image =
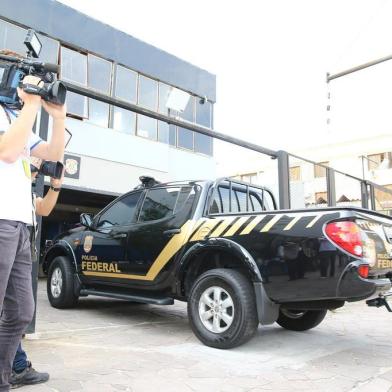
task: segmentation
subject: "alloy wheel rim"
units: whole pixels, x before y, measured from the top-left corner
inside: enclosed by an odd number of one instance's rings
[[[202,294],[199,300],[199,316],[202,323],[207,330],[217,334],[222,333],[229,329],[233,322],[234,318],[234,311],[235,311],[233,299],[227,291],[218,286],[213,286],[206,289]]]
[[[296,311],[285,309],[281,309],[281,312],[287,317],[293,319],[298,319],[302,318],[305,314],[307,312],[301,311]]]
[[[51,279],[51,293],[54,298],[59,298],[61,294],[63,282],[61,269],[58,266],[53,272]]]

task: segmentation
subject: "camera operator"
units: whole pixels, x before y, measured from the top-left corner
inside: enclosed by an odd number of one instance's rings
[[[33,368],[31,363],[28,359],[26,353],[23,349],[21,343],[20,343],[13,363],[12,374],[10,378],[10,383],[13,389],[27,385],[31,385],[43,383],[49,380],[49,374],[44,372],[38,372]],[[60,179],[52,178],[51,177],[49,190],[43,198],[37,197],[33,194],[33,214],[46,217],[52,212],[57,202],[63,179],[63,175]],[[32,180],[36,177],[42,161],[39,159],[31,158],[31,164],[38,170],[32,173]],[[32,237],[32,254],[34,251],[34,234]],[[32,230],[37,230],[33,226]]]
[[[2,186],[0,192],[0,307],[1,314],[0,321],[0,392],[9,391],[9,380],[16,351],[25,330],[32,319],[34,312],[34,303],[32,290],[30,241],[27,226],[32,224],[31,197],[31,176],[29,159],[30,154],[42,159],[56,161],[61,159],[64,151],[64,138],[66,110],[64,105],[58,105],[43,101],[40,96],[26,93],[19,87],[17,91],[19,98],[23,103],[23,107],[18,113],[4,105],[0,108],[0,131],[3,135],[0,139],[0,182]],[[32,132],[32,128],[41,105],[53,119],[53,131],[50,143],[45,142]],[[23,78],[23,83],[38,86],[41,82],[40,78],[29,75]]]

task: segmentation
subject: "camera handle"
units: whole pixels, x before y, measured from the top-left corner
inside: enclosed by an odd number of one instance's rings
[[[25,92],[29,94],[32,94],[41,96],[43,99],[45,95],[45,90],[36,85],[30,84],[24,84],[20,82],[19,85],[20,88]]]

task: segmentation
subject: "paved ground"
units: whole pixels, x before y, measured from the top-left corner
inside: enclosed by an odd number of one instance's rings
[[[194,336],[188,324],[185,304],[164,307],[141,305],[90,297],[82,299],[79,306],[72,310],[61,311],[51,308],[47,302],[44,282],[40,282],[39,293],[37,334],[23,341],[35,368],[50,371],[51,379],[47,384],[20,389],[25,392],[84,391],[98,392],[123,391],[152,391],[157,392],[176,391],[223,391],[227,392],[248,391],[336,391],[377,392],[392,391],[392,315],[381,309],[369,308],[362,303],[350,304],[328,315],[325,321],[316,329],[303,333],[296,333],[285,330],[276,325],[259,328],[257,335],[247,344],[239,348],[228,351],[215,350],[202,345]]]

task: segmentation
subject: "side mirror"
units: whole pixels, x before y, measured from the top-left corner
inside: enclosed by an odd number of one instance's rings
[[[92,215],[87,213],[82,213],[80,216],[80,223],[84,226],[88,228],[91,227],[93,220]]]

